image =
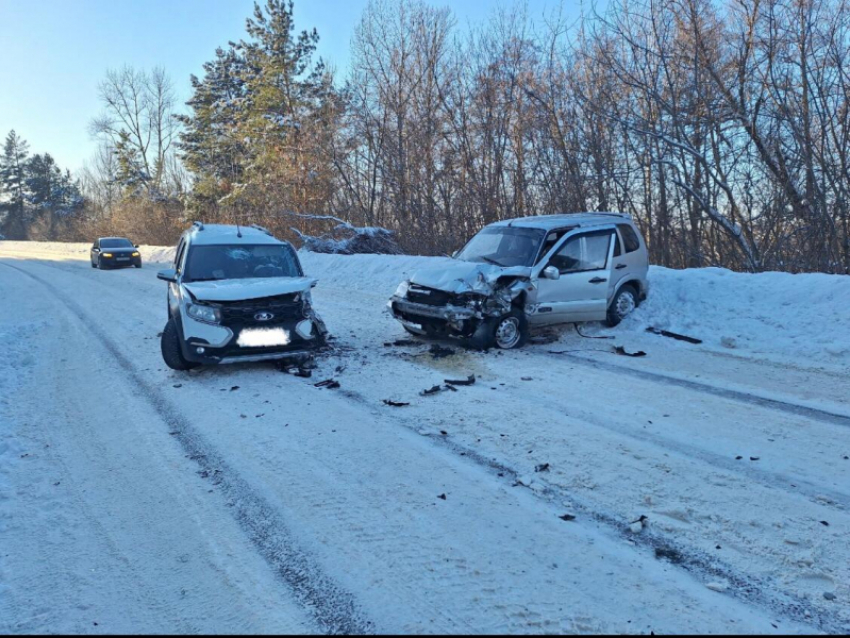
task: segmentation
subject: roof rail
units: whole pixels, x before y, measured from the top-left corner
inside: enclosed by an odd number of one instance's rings
[[[251,224],[250,227],[253,228],[270,236],[273,236],[271,232],[267,229],[257,224]]]
[[[203,223],[199,221],[195,221],[194,223],[193,221],[193,227],[197,227],[199,231],[203,231],[204,229],[204,225]]]

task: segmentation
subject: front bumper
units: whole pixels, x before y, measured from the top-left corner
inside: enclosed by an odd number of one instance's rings
[[[415,331],[421,331],[426,328],[446,333],[451,336],[468,336],[472,334],[482,318],[481,313],[469,307],[454,305],[436,306],[412,302],[394,295],[388,305],[394,318],[404,325]]]
[[[203,324],[184,316],[184,333],[181,339],[181,348],[184,358],[188,361],[204,365],[209,365],[304,358],[310,355],[326,345],[324,326],[317,317],[312,319],[313,323],[312,339],[304,339],[296,331],[297,324],[306,318],[290,319],[265,326],[246,326],[230,328],[226,326]],[[290,340],[288,344],[280,346],[245,347],[238,344],[239,336],[242,330],[261,327],[282,328],[289,333]]]
[[[107,257],[101,256],[101,262],[104,266],[113,267],[120,267],[141,266],[141,256],[137,257],[127,257],[129,258],[115,256],[111,257]]]

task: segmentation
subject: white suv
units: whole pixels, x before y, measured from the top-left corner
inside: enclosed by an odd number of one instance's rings
[[[327,329],[312,307],[311,290],[317,280],[305,277],[296,252],[290,244],[277,239],[265,229],[255,225],[249,227],[195,224],[180,237],[173,268],[158,273],[158,278],[168,282],[168,321],[162,334],[161,346],[164,362],[174,370],[187,370],[198,365],[297,358],[305,358],[326,343]]]
[[[415,334],[468,338],[474,347],[485,348],[493,346],[506,349],[522,346],[527,337],[529,326],[604,320],[614,326],[635,308],[648,293],[648,259],[646,245],[630,216],[618,213],[580,213],[522,218],[497,222],[482,229],[446,265],[416,272],[401,284],[389,303],[392,314],[408,331]]]

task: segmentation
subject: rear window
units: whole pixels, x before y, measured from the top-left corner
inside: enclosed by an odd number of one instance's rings
[[[617,226],[623,238],[626,253],[634,252],[640,248],[640,241],[631,225],[621,224]]]
[[[279,277],[298,277],[303,275],[296,253],[289,245],[280,244],[270,245],[212,245],[190,246],[184,273],[184,281],[211,281],[227,279],[266,278]]]

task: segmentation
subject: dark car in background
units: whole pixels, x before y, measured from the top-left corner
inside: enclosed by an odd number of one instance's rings
[[[137,268],[142,268],[141,255],[136,245],[126,238],[112,237],[106,237],[95,240],[90,252],[90,259],[92,268],[104,269],[108,268],[133,266]]]

